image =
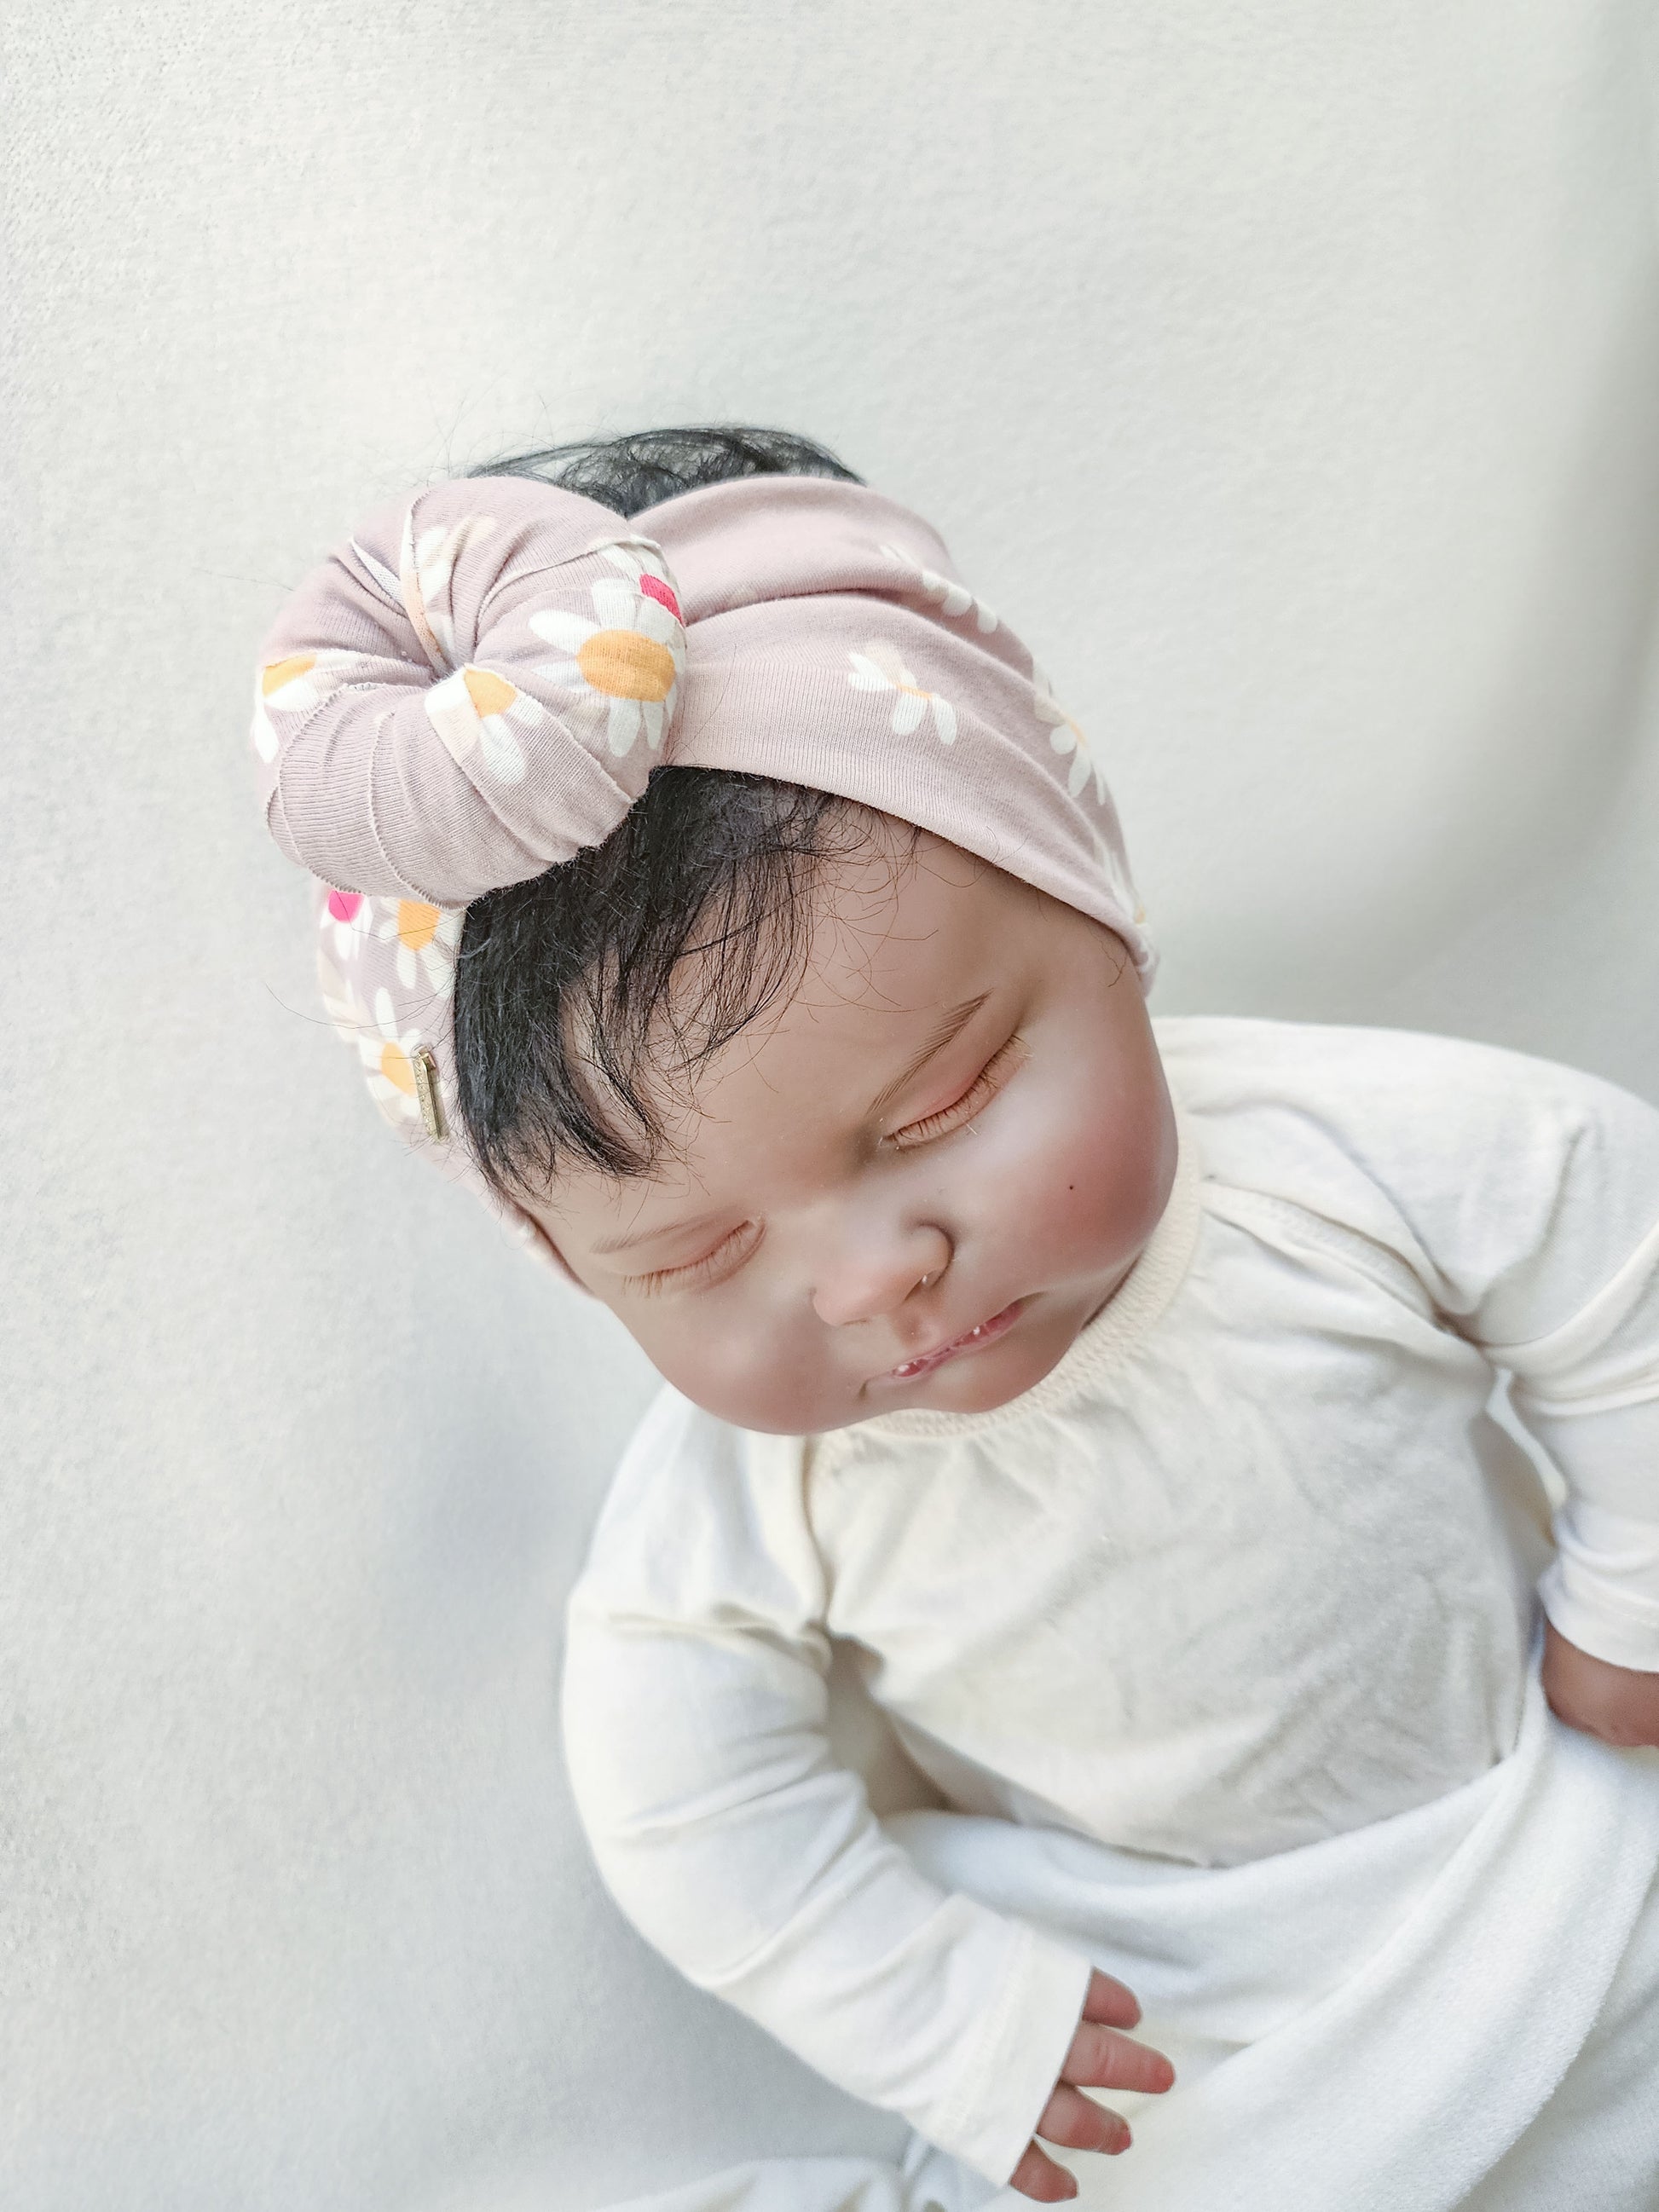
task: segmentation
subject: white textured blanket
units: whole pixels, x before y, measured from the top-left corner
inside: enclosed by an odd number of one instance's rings
[[[1119,2160],[1072,2155],[1084,2206],[1141,2212],[1553,2212],[1570,2203],[1603,2212],[1652,2212],[1659,2198],[1659,1753],[1616,1751],[1559,1725],[1544,1705],[1535,1659],[1526,1715],[1516,1752],[1478,1782],[1406,1815],[1290,1853],[1212,1871],[1135,1857],[1068,1834],[940,1812],[901,1814],[888,1825],[933,1877],[1066,1936],[1138,1991],[1146,2034],[1175,2059],[1181,2079],[1166,2099],[1109,2098],[1133,2116],[1136,2145]],[[901,2168],[848,2160],[767,2160],[624,2209],[628,2212],[1010,2212],[1028,2200],[987,2185],[918,2142]]]

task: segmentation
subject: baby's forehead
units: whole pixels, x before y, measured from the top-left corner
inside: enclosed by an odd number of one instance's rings
[[[725,1150],[810,1111],[815,1121],[841,1111],[862,1118],[882,1088],[924,1042],[963,1028],[969,1017],[1045,957],[1045,921],[1067,913],[1025,885],[934,839],[899,866],[880,854],[844,866],[815,889],[811,925],[804,957],[787,989],[701,1066],[686,1071],[677,1084],[676,1150],[684,1161],[711,1146]]]
[[[916,831],[901,852],[886,841],[873,842],[821,867],[809,889],[810,923],[803,973],[789,1006],[813,1009],[827,1002],[866,1016],[927,1012],[928,982],[981,952],[1018,913],[1031,915],[1050,901],[982,860],[925,832]],[[907,987],[896,999],[889,986],[902,980]]]
[[[662,1023],[644,1081],[664,1139],[646,1172],[623,1179],[572,1168],[548,1199],[623,1219],[647,1200],[691,1200],[753,1164],[782,1164],[839,1125],[862,1121],[884,1087],[927,1042],[961,1030],[1029,958],[1034,908],[1048,902],[981,862],[930,838],[901,858],[878,849],[839,861],[812,885],[799,957],[777,995],[710,1053],[700,1049],[695,1011],[708,994],[708,978],[688,972],[679,1005]],[[697,957],[711,963],[722,956],[713,945]]]

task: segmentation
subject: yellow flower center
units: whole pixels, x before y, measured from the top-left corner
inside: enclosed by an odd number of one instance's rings
[[[469,665],[463,670],[464,684],[473,707],[480,716],[505,712],[520,696],[515,687],[494,672]]]
[[[380,1057],[380,1071],[382,1076],[399,1091],[410,1097],[415,1095],[415,1080],[408,1056],[396,1043],[387,1042],[383,1047]]]
[[[398,933],[400,943],[412,952],[418,952],[431,943],[436,933],[441,915],[438,907],[424,902],[404,901],[399,902],[398,912]]]
[[[660,702],[673,687],[677,674],[673,655],[666,646],[633,630],[607,629],[594,633],[581,647],[576,658],[583,678],[592,689],[608,696]]]
[[[316,665],[316,655],[304,653],[291,656],[267,665],[263,669],[261,679],[262,696],[268,698],[289,683],[308,673]]]

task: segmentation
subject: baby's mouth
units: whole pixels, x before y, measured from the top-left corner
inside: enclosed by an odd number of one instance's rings
[[[961,1335],[927,1353],[901,1364],[878,1380],[884,1382],[908,1382],[927,1375],[950,1360],[981,1347],[1003,1335],[1019,1316],[1026,1302],[1022,1297]]]

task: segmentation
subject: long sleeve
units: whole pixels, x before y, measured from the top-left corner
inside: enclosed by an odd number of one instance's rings
[[[804,1516],[800,1443],[732,1431],[665,1391],[625,1455],[568,1611],[563,1703],[566,1753],[580,1809],[602,1877],[628,1917],[691,1982],[735,2005],[834,2082],[907,2118],[920,2134],[996,2183],[1006,2181],[1053,2087],[1082,2008],[1089,1961],[1031,1928],[929,1882],[871,1814],[860,1778],[834,1763],[824,1734],[828,1657],[822,1572]]]
[[[1254,1125],[1259,1180],[1263,1123],[1275,1127],[1266,1157],[1282,1164],[1283,1195],[1314,1205],[1397,1253],[1425,1285],[1442,1320],[1511,1376],[1514,1410],[1559,1468],[1569,1495],[1555,1522],[1557,1553],[1540,1586],[1547,1613],[1562,1633],[1590,1654],[1632,1668],[1659,1671],[1659,1111],[1618,1086],[1565,1066],[1480,1043],[1384,1030],[1207,1021],[1174,1024],[1169,1048],[1206,1084],[1188,1038],[1229,1033],[1213,1077],[1206,1138],[1224,1170],[1232,1126]]]

